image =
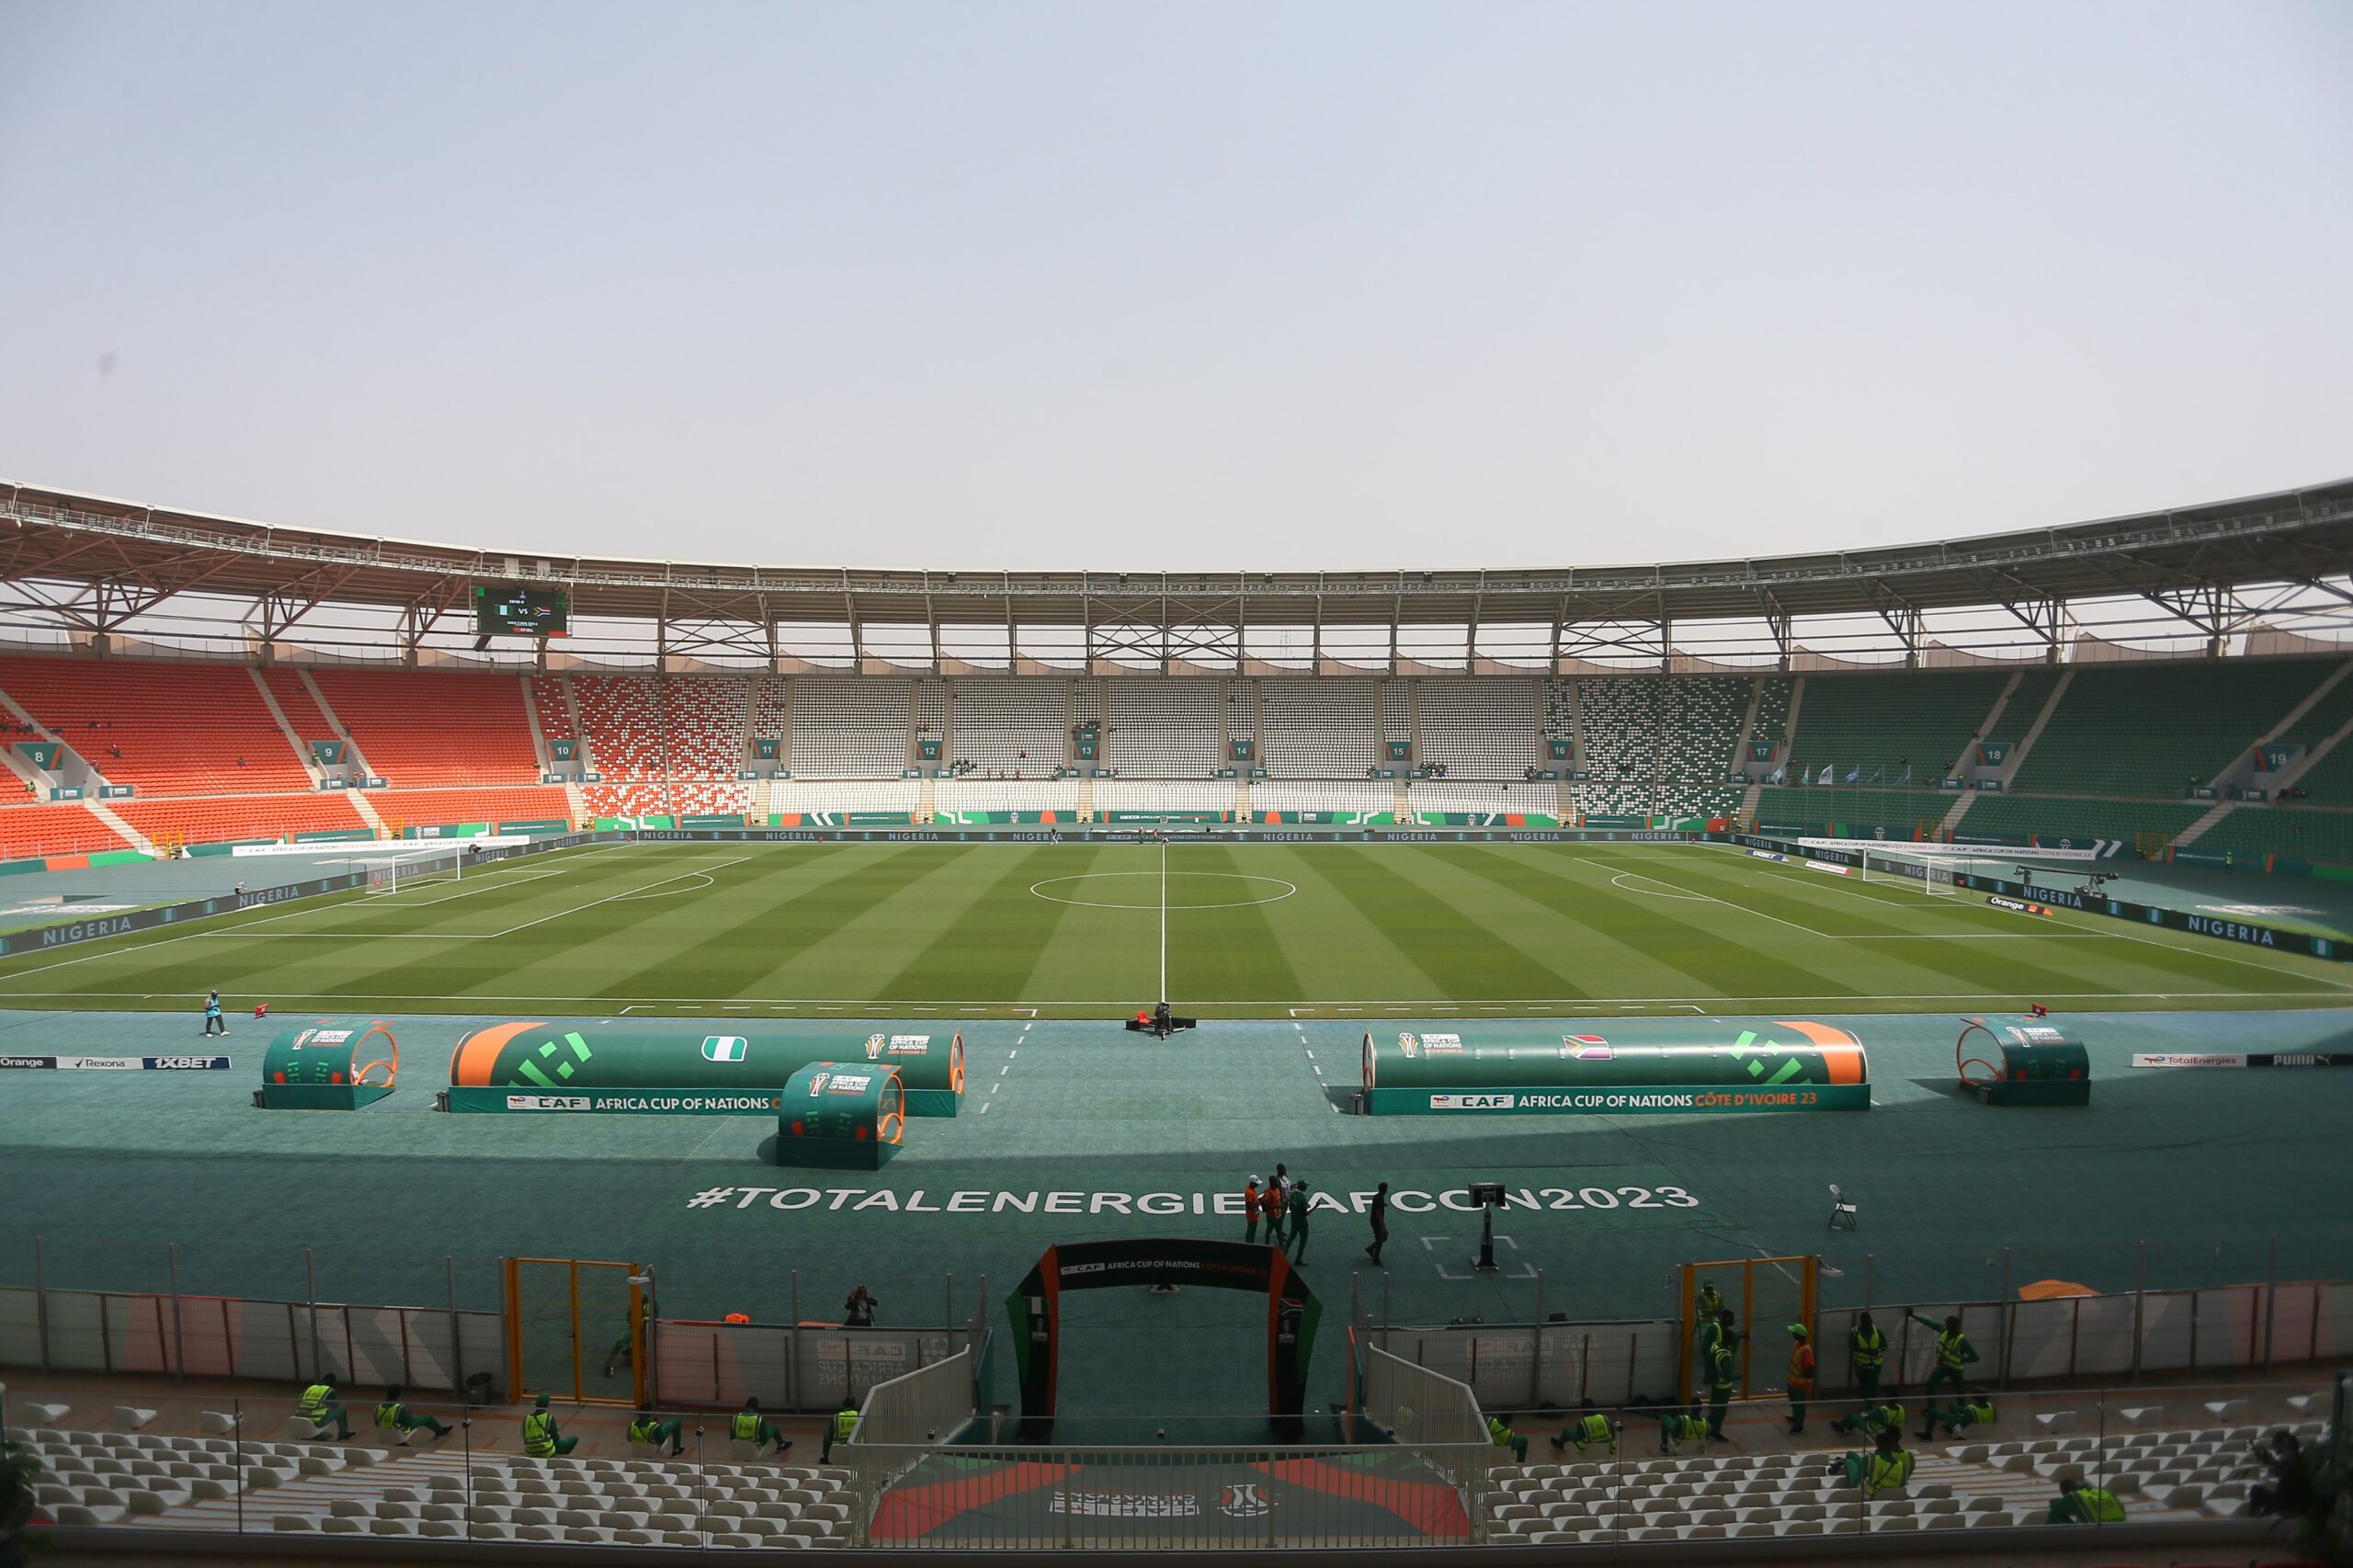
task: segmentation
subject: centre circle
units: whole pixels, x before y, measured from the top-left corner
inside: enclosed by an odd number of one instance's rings
[[[1087,873],[1043,880],[1029,886],[1029,892],[1043,900],[1076,906],[1110,909],[1156,910],[1161,907],[1162,873],[1155,871]],[[1298,892],[1297,885],[1279,878],[1226,872],[1173,871],[1166,873],[1167,907],[1173,910],[1233,908],[1269,903],[1291,897]],[[1078,890],[1068,885],[1082,883],[1131,884],[1139,882],[1149,885],[1136,889],[1134,898],[1073,896],[1079,892],[1126,892],[1127,887]],[[1180,886],[1208,881],[1232,884],[1256,884],[1212,889]]]

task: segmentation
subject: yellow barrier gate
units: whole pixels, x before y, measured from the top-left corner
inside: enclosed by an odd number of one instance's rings
[[[506,1260],[506,1331],[509,1386],[522,1398],[540,1393],[579,1403],[635,1405],[643,1403],[645,1325],[642,1267],[625,1263],[525,1257]]]
[[[1787,1330],[1794,1323],[1814,1329],[1818,1256],[1805,1256],[1689,1263],[1681,1271],[1682,1338],[1678,1358],[1681,1389],[1691,1392],[1706,1382],[1707,1369],[1697,1357],[1704,1287],[1711,1285],[1723,1308],[1733,1310],[1736,1333],[1734,1398],[1746,1399],[1778,1395],[1784,1388],[1792,1340]]]

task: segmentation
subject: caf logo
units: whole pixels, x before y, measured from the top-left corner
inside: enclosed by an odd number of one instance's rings
[[[1245,1518],[1263,1517],[1271,1511],[1273,1503],[1263,1492],[1258,1482],[1230,1483],[1223,1487],[1220,1506],[1220,1512],[1229,1517]]]
[[[883,1053],[886,1044],[886,1035],[880,1033],[876,1033],[869,1036],[864,1044],[865,1052],[870,1061],[879,1060]]]

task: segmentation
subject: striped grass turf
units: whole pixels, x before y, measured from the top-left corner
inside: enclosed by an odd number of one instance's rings
[[[1378,1012],[1943,1011],[2045,1003],[2110,1009],[2330,1005],[2353,996],[2353,976],[2332,963],[2068,912],[2045,919],[1988,908],[1981,895],[1925,896],[1915,882],[1834,877],[1704,845],[1153,844],[712,844],[607,846],[497,866],[383,896],[345,895],[0,961],[0,1006],[180,1008],[212,985],[242,1004],[414,1011],[694,1009],[789,1013],[1007,1010],[1041,1017],[1103,1016],[1161,994],[1211,1017]]]

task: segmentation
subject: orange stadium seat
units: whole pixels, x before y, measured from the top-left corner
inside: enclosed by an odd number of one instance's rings
[[[562,787],[539,787],[503,789],[372,791],[367,798],[389,827],[453,825],[478,823],[569,821],[572,813],[568,798]]]
[[[113,783],[131,784],[145,796],[308,790],[312,780],[262,699],[247,668],[240,665],[86,660],[0,655],[0,687]]]
[[[281,835],[367,829],[369,825],[342,792],[222,797],[189,799],[137,799],[109,802],[124,819],[151,838],[157,835],[184,836],[188,843],[211,843],[277,838]]]
[[[438,671],[323,668],[313,673],[335,716],[341,720],[372,772],[397,787],[532,784],[540,776],[518,676]]]
[[[300,740],[307,745],[309,742],[338,738],[340,732],[322,712],[298,671],[281,666],[273,666],[262,671],[264,681]]]
[[[27,859],[44,856],[79,854],[131,848],[130,843],[100,819],[79,804],[42,804],[0,808],[0,859]]]

